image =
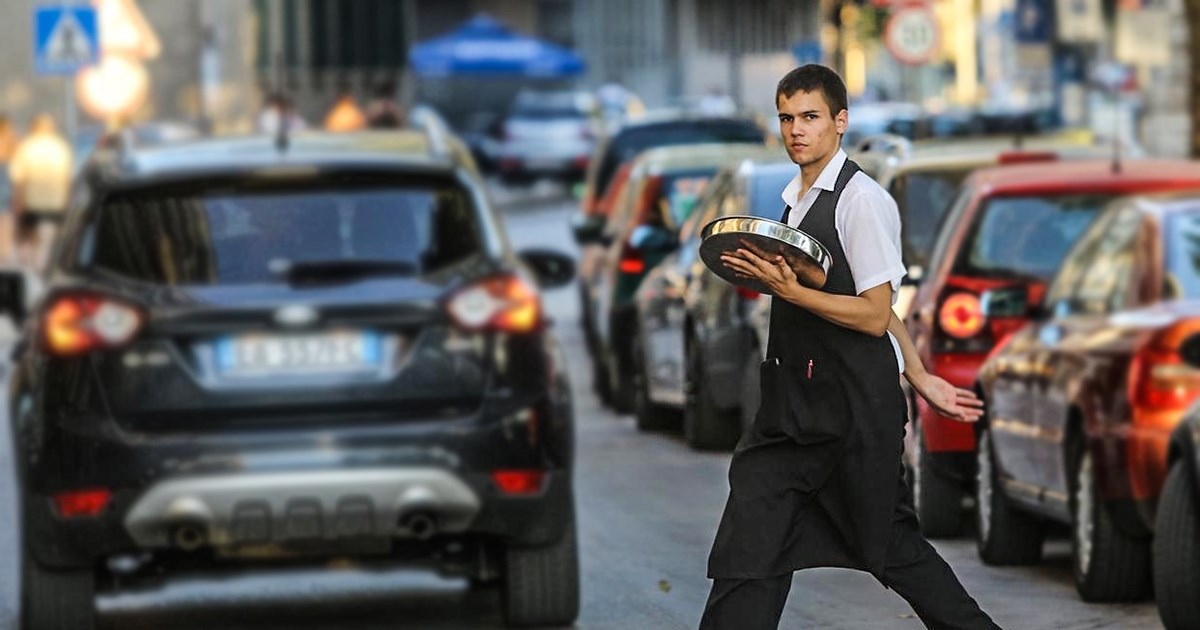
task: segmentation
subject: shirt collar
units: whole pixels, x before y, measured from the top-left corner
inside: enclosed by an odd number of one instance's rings
[[[837,179],[848,157],[840,147],[835,155],[821,172],[813,184],[813,188],[824,190],[833,191],[836,186]],[[798,173],[785,188],[782,194],[782,199],[789,207],[796,208],[800,202],[799,195],[802,185],[802,173]]]

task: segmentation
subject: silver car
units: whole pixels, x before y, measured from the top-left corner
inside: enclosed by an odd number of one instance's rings
[[[496,146],[496,167],[503,180],[512,181],[548,176],[582,180],[603,125],[594,96],[585,92],[570,91],[542,92],[526,91],[519,94],[507,119],[503,122],[500,139]]]

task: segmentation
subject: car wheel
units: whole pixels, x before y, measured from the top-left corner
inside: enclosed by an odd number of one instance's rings
[[[640,326],[634,336],[633,345],[633,357],[635,392],[634,411],[637,429],[644,431],[659,431],[667,429],[677,424],[678,420],[678,415],[674,409],[655,403],[650,397],[649,388],[649,378],[646,369],[645,341]]]
[[[1128,536],[1119,530],[1100,501],[1096,487],[1092,454],[1080,444],[1077,450],[1075,477],[1072,500],[1072,549],[1076,588],[1082,599],[1091,602],[1136,601],[1144,596],[1150,577],[1150,547],[1147,541]]]
[[[1159,614],[1166,630],[1180,630],[1200,628],[1200,497],[1187,476],[1191,473],[1183,462],[1178,462],[1170,469],[1160,502],[1156,518],[1156,531],[1153,546],[1154,588]]]
[[[712,399],[712,385],[708,380],[701,351],[698,343],[689,343],[687,350],[687,367],[685,377],[685,394],[686,398],[683,423],[685,440],[692,448],[708,450],[730,450],[736,443],[740,435],[740,416],[736,409],[732,412],[719,409]]]
[[[578,550],[573,510],[564,535],[556,544],[538,548],[511,548],[507,550],[502,590],[503,615],[507,626],[560,626],[572,624],[578,615],[580,596]]]
[[[607,405],[611,404],[612,393],[609,372],[607,362],[605,361],[601,350],[597,347],[597,351],[591,355],[592,373],[593,377],[592,382],[593,391],[602,404]]]
[[[621,414],[633,413],[636,394],[633,376],[629,370],[622,369],[621,362],[617,356],[614,348],[602,353],[606,356],[606,364],[608,372],[609,396],[609,404],[614,411]]]
[[[977,506],[977,553],[984,563],[991,565],[1023,565],[1037,563],[1041,559],[1045,534],[1044,524],[1035,516],[1015,509],[1006,495],[1000,483],[990,430],[985,428],[980,437],[977,458],[976,502]]]
[[[943,538],[957,536],[961,530],[962,520],[962,500],[965,494],[961,484],[938,473],[933,465],[932,456],[927,450],[921,422],[917,421],[913,473],[914,507],[924,535],[933,538]]]
[[[81,630],[93,628],[95,619],[95,576],[91,569],[58,570],[41,566],[36,560],[23,553],[22,588],[22,627],[26,630]]]

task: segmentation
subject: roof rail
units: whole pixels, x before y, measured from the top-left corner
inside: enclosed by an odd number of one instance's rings
[[[450,132],[445,122],[432,107],[425,105],[415,105],[409,113],[409,121],[412,126],[424,132],[432,154],[439,156],[446,156],[450,154],[450,150],[448,137]]]
[[[905,156],[910,154],[912,149],[912,142],[903,136],[889,133],[882,133],[864,137],[854,147],[854,152],[880,152]]]

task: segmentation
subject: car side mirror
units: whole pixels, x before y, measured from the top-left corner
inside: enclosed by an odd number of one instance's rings
[[[604,238],[603,231],[605,224],[605,220],[603,216],[593,215],[577,214],[571,221],[571,227],[576,243],[580,245],[597,244],[604,244]]]
[[[569,256],[552,250],[540,249],[528,249],[520,252],[519,257],[532,268],[540,287],[549,289],[561,287],[568,284],[575,278],[576,270],[574,259]]]
[[[907,271],[907,275],[902,279],[901,283],[905,285],[919,285],[923,278],[924,270],[922,266],[918,265],[910,265]]]
[[[980,298],[981,310],[984,316],[990,318],[1004,318],[1027,317],[1031,314],[1027,289],[1023,286],[1014,286],[993,289],[985,291]]]
[[[1184,340],[1180,347],[1180,354],[1183,360],[1191,366],[1200,368],[1200,333],[1192,335]]]
[[[25,321],[31,301],[32,283],[27,278],[26,271],[16,268],[2,268],[0,272],[0,315],[6,315],[11,318],[14,326],[19,328]]]
[[[641,251],[669,251],[675,249],[678,245],[678,239],[674,234],[665,228],[653,226],[642,225],[634,228],[629,239],[630,248]]]

